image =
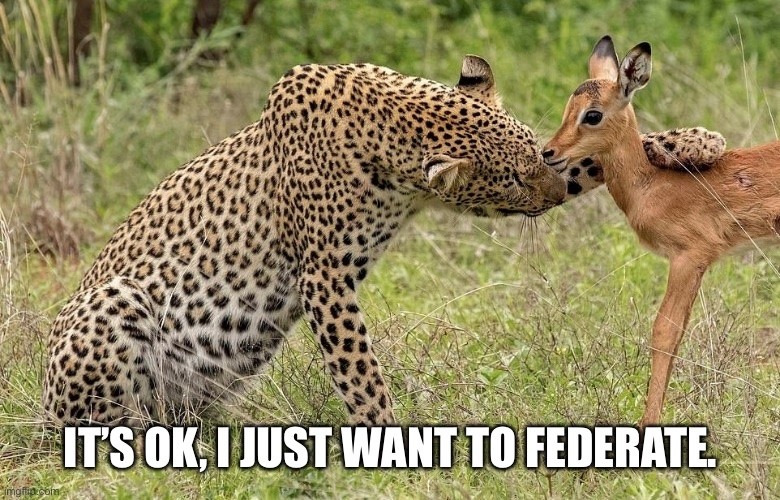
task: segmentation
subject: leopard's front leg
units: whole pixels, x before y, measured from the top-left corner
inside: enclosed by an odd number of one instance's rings
[[[350,424],[355,425],[382,425],[395,423],[390,393],[381,373],[381,369],[372,347],[357,301],[356,285],[365,275],[365,263],[361,260],[346,262],[342,259],[337,263],[330,258],[330,262],[307,262],[305,274],[300,278],[300,289],[304,310],[323,354],[326,367],[330,371],[335,388],[344,401],[350,414]]]

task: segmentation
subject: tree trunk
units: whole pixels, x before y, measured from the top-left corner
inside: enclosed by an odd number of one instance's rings
[[[242,26],[246,27],[252,21],[255,11],[257,7],[263,0],[248,0],[247,3],[246,8],[242,17]]]
[[[72,0],[74,8],[71,30],[71,38],[69,41],[69,77],[72,85],[77,86],[81,85],[79,62],[80,58],[89,54],[91,44],[89,38],[91,33],[94,5],[94,0]]]
[[[192,38],[198,38],[203,33],[209,35],[220,18],[222,5],[220,0],[197,0],[194,12],[191,32]]]

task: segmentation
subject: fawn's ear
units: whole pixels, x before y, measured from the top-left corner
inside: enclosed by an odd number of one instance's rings
[[[472,166],[471,160],[467,159],[454,158],[444,154],[434,154],[436,155],[426,156],[423,162],[422,167],[428,183],[429,188],[438,190],[444,192],[448,191],[459,182],[463,180],[468,176]]]
[[[499,98],[496,89],[493,74],[490,66],[483,58],[473,55],[466,55],[463,60],[460,77],[456,88],[460,91],[480,100],[489,105],[494,106],[499,104]]]
[[[606,35],[598,41],[593,50],[588,62],[589,76],[592,79],[603,79],[613,81],[617,81],[618,77],[618,69],[619,63],[616,51],[610,35]]]
[[[646,42],[642,42],[630,50],[623,60],[621,64],[618,78],[618,82],[623,96],[629,101],[632,97],[634,92],[646,86],[650,78],[652,69],[651,52],[651,48],[650,44]]]

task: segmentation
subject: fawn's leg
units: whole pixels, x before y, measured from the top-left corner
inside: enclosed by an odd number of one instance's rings
[[[702,263],[701,259],[693,259],[688,256],[676,256],[671,260],[666,292],[653,326],[652,339],[651,375],[648,387],[645,410],[640,426],[653,425],[660,421],[666,391],[673,366],[674,360],[689,318],[692,307],[701,284],[702,278],[709,264]]]

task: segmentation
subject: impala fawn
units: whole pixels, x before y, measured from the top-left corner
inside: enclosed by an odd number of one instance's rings
[[[675,357],[704,274],[711,264],[730,249],[760,238],[777,237],[780,230],[780,141],[749,148],[728,150],[704,172],[681,172],[656,168],[649,161],[644,151],[631,101],[634,93],[648,83],[651,73],[651,46],[645,42],[633,47],[620,64],[611,38],[605,35],[596,45],[589,60],[589,79],[580,85],[571,96],[564,111],[562,125],[544,149],[543,156],[548,164],[561,167],[591,156],[602,164],[604,179],[610,193],[643,244],[670,261],[666,292],[653,325],[651,373],[641,426],[656,424],[660,421],[664,399]]]

